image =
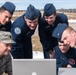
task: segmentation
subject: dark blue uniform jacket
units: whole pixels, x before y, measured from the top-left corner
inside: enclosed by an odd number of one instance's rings
[[[48,25],[48,24],[43,17],[42,19],[41,19],[39,23],[39,35],[41,43],[42,43],[43,49],[44,50],[46,51],[53,50],[53,47],[57,44],[56,39],[52,37],[52,33],[53,31],[59,23],[64,23],[68,24],[68,19],[66,15],[64,14],[58,14],[55,21],[53,25]]]
[[[62,67],[66,67],[69,63],[72,67],[76,67],[76,49],[74,48],[70,48],[67,53],[65,53],[63,54],[60,50],[58,46],[56,46],[55,49],[54,58],[56,58],[57,62],[57,68]]]
[[[15,20],[12,26],[11,30],[13,38],[13,40],[17,43],[13,45],[11,52],[14,58],[32,58],[32,50],[31,37],[34,33],[35,30],[30,30],[26,23],[26,21],[24,19],[24,15],[21,16],[17,19]],[[16,29],[16,30],[15,31],[15,29]]]
[[[5,25],[0,24],[0,31],[10,31],[11,29],[11,23],[12,25],[11,21]]]

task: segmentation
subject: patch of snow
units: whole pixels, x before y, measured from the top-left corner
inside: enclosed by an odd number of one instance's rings
[[[33,59],[37,59],[35,58],[40,59],[44,59],[44,57],[43,52],[37,51],[33,51]]]
[[[76,23],[76,18],[75,20],[71,19],[67,21],[70,23]]]

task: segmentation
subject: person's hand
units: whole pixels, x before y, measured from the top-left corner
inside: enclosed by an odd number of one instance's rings
[[[53,52],[48,55],[50,55],[50,59],[53,59],[54,55],[54,52]]]
[[[71,68],[73,67],[69,64],[68,63],[67,68]]]

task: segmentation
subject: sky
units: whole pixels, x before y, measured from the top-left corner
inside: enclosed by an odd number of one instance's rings
[[[38,9],[43,9],[45,5],[45,4],[49,3],[53,3],[55,5],[56,9],[58,9],[65,8],[63,9],[67,8],[66,9],[72,8],[76,8],[76,0],[0,0],[0,6],[1,6],[7,1],[13,2],[16,6],[16,10],[26,10],[29,5],[30,4],[31,4],[37,8]]]

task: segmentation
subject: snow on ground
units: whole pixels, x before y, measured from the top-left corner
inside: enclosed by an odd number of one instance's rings
[[[67,21],[70,23],[76,23],[76,18],[75,20],[71,19]]]
[[[37,51],[33,51],[33,59],[44,59],[43,52]]]

